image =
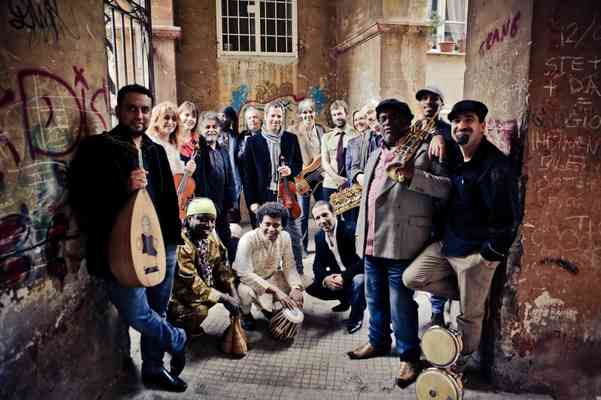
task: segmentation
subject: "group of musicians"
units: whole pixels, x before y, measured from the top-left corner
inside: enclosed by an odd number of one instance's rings
[[[250,331],[256,329],[252,306],[270,320],[279,309],[303,309],[304,292],[322,300],[339,300],[333,312],[351,311],[345,328],[350,335],[361,329],[366,306],[369,312],[368,342],[347,353],[351,359],[365,359],[389,353],[394,335],[395,351],[400,357],[399,386],[404,387],[415,380],[420,370],[417,305],[412,296],[415,289],[432,292],[432,322],[444,326],[443,307],[446,300],[460,300],[461,312],[456,320],[465,344],[456,371],[461,373],[479,346],[486,301],[495,269],[511,246],[517,221],[517,178],[509,159],[484,137],[487,108],[481,101],[463,100],[452,106],[448,125],[438,117],[445,98],[439,89],[429,86],[415,93],[421,111],[417,123],[407,103],[394,99],[370,102],[350,116],[346,102],[336,99],[329,108],[333,128],[328,130],[316,122],[316,104],[305,98],[298,106],[298,120],[293,133],[284,130],[285,105],[276,101],[267,104],[263,111],[251,106],[244,110],[245,131],[239,132],[236,111],[227,107],[223,113],[199,112],[193,103],[161,103],[153,108],[154,97],[148,89],[135,84],[120,88],[115,111],[119,123],[112,131],[83,139],[72,161],[69,176],[70,202],[86,240],[88,271],[105,279],[108,297],[128,324],[141,333],[142,377],[146,385],[177,392],[185,391],[188,385],[179,377],[185,365],[186,341],[203,333],[201,325],[213,305],[220,303]],[[166,248],[167,270],[163,283],[150,288],[122,286],[110,270],[108,256],[109,237],[116,218],[131,194],[145,187],[156,210]],[[315,236],[314,280],[308,286],[303,279],[303,257],[308,251],[308,219],[311,214],[320,230]],[[339,213],[329,200],[353,184],[361,188],[360,206]],[[244,194],[253,229],[241,235],[240,225],[240,193]],[[301,176],[307,185],[299,201],[291,183]],[[163,353],[171,353],[170,370],[164,368]]]

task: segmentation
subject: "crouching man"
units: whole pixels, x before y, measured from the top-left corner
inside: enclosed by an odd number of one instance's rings
[[[273,303],[281,303],[281,306],[291,309],[296,308],[303,310],[303,287],[301,279],[296,269],[290,236],[283,228],[287,224],[288,212],[281,204],[274,202],[267,202],[256,211],[258,228],[244,234],[239,241],[237,253],[233,267],[240,279],[238,290],[241,303],[242,319],[242,326],[247,330],[255,330],[255,322],[251,312],[251,307],[254,303],[269,320],[278,306]]]
[[[361,328],[366,304],[364,288],[363,262],[356,254],[354,230],[342,222],[338,222],[332,206],[328,201],[318,201],[313,208],[312,214],[320,230],[315,236],[315,246],[316,250],[313,268],[315,280],[307,289],[307,294],[323,300],[339,300],[340,304],[333,307],[331,311],[338,312],[346,311],[351,307],[347,328],[349,334],[355,333]]]
[[[227,261],[227,250],[214,233],[217,211],[213,202],[207,198],[194,198],[188,206],[182,236],[185,244],[178,246],[177,253],[178,270],[174,282],[173,294],[168,308],[168,319],[176,326],[183,328],[189,337],[197,336],[203,333],[201,325],[206,318],[211,307],[218,303],[222,303],[231,314],[238,314],[240,305],[234,283],[234,275]]]

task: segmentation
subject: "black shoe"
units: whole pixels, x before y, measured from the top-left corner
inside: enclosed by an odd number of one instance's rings
[[[254,317],[250,313],[248,314],[242,314],[241,320],[241,324],[244,330],[248,331],[252,331],[256,330],[256,325]]]
[[[362,320],[357,320],[359,321],[349,321],[347,325],[347,332],[350,334],[352,334],[360,330],[362,326]]]
[[[331,308],[333,309],[330,309],[334,312],[342,312],[346,311],[350,308],[350,304],[341,302],[341,303]]]
[[[170,365],[171,367],[170,372],[174,377],[178,377],[184,369],[186,361],[185,344],[181,351],[172,354]]]
[[[173,392],[182,392],[186,391],[187,387],[187,383],[178,377],[172,375],[166,370],[163,367],[160,372],[156,374],[142,374],[142,378],[144,385],[150,387],[154,387],[158,389]]]

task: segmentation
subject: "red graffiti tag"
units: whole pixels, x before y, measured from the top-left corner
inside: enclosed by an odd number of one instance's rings
[[[519,26],[518,23],[521,17],[521,12],[519,11],[512,17],[508,17],[499,30],[498,27],[488,32],[486,39],[482,41],[479,50],[479,55],[484,56],[485,52],[491,49],[496,43],[502,43],[507,36],[514,38],[517,34],[519,30]]]

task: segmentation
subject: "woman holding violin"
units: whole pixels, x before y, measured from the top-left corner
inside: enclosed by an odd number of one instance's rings
[[[276,101],[266,104],[265,109],[265,122],[261,132],[247,139],[243,160],[244,172],[248,186],[245,195],[251,211],[255,213],[261,205],[267,202],[281,200],[291,214],[296,215],[295,209],[301,209],[296,200],[296,193],[293,193],[293,186],[289,185],[299,173],[302,167],[302,159],[298,139],[295,135],[283,129],[284,107],[282,103]],[[290,218],[284,229],[290,233],[297,271],[301,274],[303,270],[302,259],[302,249],[300,231],[296,220]],[[281,186],[279,182],[288,180],[288,185]]]

